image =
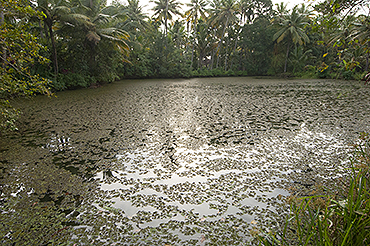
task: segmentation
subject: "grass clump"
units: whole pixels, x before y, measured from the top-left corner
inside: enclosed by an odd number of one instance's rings
[[[292,197],[287,200],[290,204],[291,211],[278,233],[272,231],[258,236],[260,245],[323,245],[327,246],[336,245],[370,245],[370,191],[369,187],[370,183],[370,135],[363,133],[355,147],[355,151],[351,161],[350,173],[347,181],[343,187],[339,187],[340,191],[339,196],[335,195],[318,195],[302,197]]]

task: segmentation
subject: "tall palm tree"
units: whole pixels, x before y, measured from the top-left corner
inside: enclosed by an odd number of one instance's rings
[[[287,3],[282,2],[279,4],[276,3],[275,6],[276,10],[275,11],[275,16],[282,18],[283,17],[289,15],[289,10],[287,8]]]
[[[292,10],[291,14],[280,16],[280,20],[278,25],[280,26],[279,30],[273,35],[273,40],[279,43],[286,39],[287,43],[287,48],[284,68],[284,72],[288,71],[287,70],[287,63],[290,49],[292,42],[296,45],[303,45],[309,42],[309,38],[305,32],[304,28],[308,23],[308,19],[306,15],[299,13],[297,4]]]
[[[88,17],[83,14],[74,11],[73,3],[72,1],[58,0],[38,0],[37,7],[45,14],[45,18],[43,20],[47,30],[51,45],[51,58],[53,65],[54,70],[54,74],[57,75],[59,71],[58,58],[56,46],[55,30],[59,29],[63,26],[68,26],[73,27],[83,25],[87,28],[93,28],[94,24],[90,20]]]
[[[167,22],[168,24],[168,20],[172,20],[172,15],[177,15],[182,16],[181,11],[180,13],[179,9],[182,4],[178,2],[175,0],[158,0],[156,1],[152,1],[157,5],[151,10],[155,11],[153,16],[157,18],[155,19],[158,21],[162,21],[164,22],[165,32],[165,36],[167,36],[167,31],[168,27]]]
[[[118,26],[119,24],[125,16],[118,11],[110,7],[106,7],[106,3],[105,0],[74,0],[71,9],[79,18],[74,22],[67,23],[68,25],[63,26],[65,33],[79,32],[86,47],[88,47],[90,68],[91,72],[95,72],[99,73],[99,71],[95,71],[96,65],[97,47],[102,42],[107,42],[111,45],[108,46],[122,55],[122,60],[127,61],[125,58],[128,54],[129,48],[126,42],[129,37],[128,33]]]
[[[43,20],[47,28],[48,34],[50,40],[51,46],[51,60],[53,64],[54,74],[57,75],[59,71],[58,61],[58,57],[56,47],[55,36],[54,32],[53,27],[55,23],[61,16],[66,16],[64,15],[70,14],[70,8],[66,6],[67,2],[59,1],[57,2],[53,0],[38,0],[37,4],[39,9],[45,14],[45,18]]]
[[[272,4],[271,0],[240,0],[238,4],[240,17],[240,25],[242,25],[247,21],[249,24],[253,22],[256,18],[260,16],[264,16],[267,17],[272,11]]]
[[[203,66],[207,66],[211,62],[210,61],[207,57],[217,46],[217,44],[214,39],[214,36],[211,35],[210,28],[207,22],[202,19],[200,19],[197,26],[196,37],[196,47],[199,57],[198,64],[198,68],[202,68]]]
[[[362,15],[358,17],[358,22],[354,22],[353,30],[351,36],[352,40],[359,40],[362,45],[364,45],[364,49],[366,50],[366,61],[365,70],[368,71],[369,67],[369,62],[370,42],[370,17]]]
[[[169,32],[171,38],[174,42],[178,49],[181,49],[185,43],[185,36],[186,38],[185,27],[183,21],[176,20],[172,25],[170,23],[170,27]]]
[[[147,15],[143,13],[143,7],[139,5],[139,0],[128,0],[128,5],[124,7],[124,15],[125,13],[127,18],[124,22],[123,25],[123,29],[129,31],[130,31],[130,33],[139,31],[143,31],[147,29],[149,26],[147,21],[148,17]],[[128,27],[128,30],[125,28]]]
[[[210,23],[214,26],[218,26],[222,27],[223,25],[223,30],[220,39],[216,52],[216,55],[218,52],[216,67],[218,67],[220,54],[220,48],[228,26],[233,23],[239,22],[238,21],[238,19],[236,15],[238,10],[238,6],[236,0],[213,0],[213,2],[211,2],[211,7],[210,14],[211,12]]]
[[[185,12],[185,16],[187,17],[187,22],[190,22],[193,26],[193,44],[192,49],[191,64],[191,68],[193,63],[195,45],[196,35],[196,30],[198,19],[199,17],[206,18],[206,8],[207,4],[205,0],[191,0],[191,3],[186,5],[190,8],[189,10]]]

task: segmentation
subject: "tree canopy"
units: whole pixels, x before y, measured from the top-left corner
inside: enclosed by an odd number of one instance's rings
[[[321,77],[352,79],[361,79],[369,69],[370,38],[369,27],[369,2],[364,0],[319,0],[310,5],[301,4],[289,9],[285,3],[273,5],[271,0],[214,0],[210,1],[190,0],[184,5],[175,0],[155,0],[152,17],[144,12],[139,0],[129,0],[126,5],[116,0],[109,6],[105,0],[59,0],[39,0],[35,1],[19,0],[1,1],[1,41],[1,94],[2,126],[11,125],[16,114],[9,104],[9,99],[18,96],[27,96],[39,93],[48,94],[52,91],[100,85],[127,78],[260,75]]]

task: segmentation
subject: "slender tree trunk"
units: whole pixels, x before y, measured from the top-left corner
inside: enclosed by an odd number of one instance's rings
[[[191,61],[191,66],[190,66],[192,70],[193,61],[194,57],[195,44],[196,38],[196,29],[197,15],[195,15],[194,20],[193,40],[192,52]]]
[[[225,65],[224,70],[227,71],[227,65],[228,57],[227,48],[229,44],[229,39],[227,39],[226,47],[225,52],[225,62],[224,67]]]
[[[211,54],[211,60],[209,68],[209,70],[212,70],[213,69],[214,59],[215,54],[216,56],[216,51],[212,51]]]
[[[211,57],[210,66],[208,66],[209,70],[212,70],[213,68],[214,61],[214,57],[216,54],[216,50],[212,50],[211,53]],[[214,31],[213,36],[216,37],[216,31],[214,28]]]
[[[54,74],[57,75],[58,75],[58,65],[57,52],[55,42],[54,33],[53,35],[52,25],[48,25],[49,31],[49,36],[51,41],[52,49],[52,60],[54,68]]]
[[[366,67],[365,71],[368,72],[369,64],[369,59],[370,45],[370,41],[368,41],[367,44],[368,50],[367,48],[366,59]]]
[[[96,48],[92,43],[90,46],[90,57],[89,61],[90,65],[90,71],[91,75],[95,75],[94,73],[96,70]]]
[[[44,36],[44,32],[42,26],[40,18],[39,21],[39,26],[40,32],[40,36],[43,40]]]
[[[167,18],[168,12],[168,1],[170,0],[166,0],[166,4],[165,17],[165,36],[167,39],[167,22],[168,16]]]
[[[288,41],[286,56],[284,68],[284,73],[288,72],[287,71],[287,64],[289,52],[290,47],[290,43]]]
[[[202,68],[203,66],[203,57],[205,57],[201,54],[199,54],[198,69]]]
[[[7,54],[7,51],[5,46],[3,46],[2,49],[2,65],[4,69],[6,65]],[[3,25],[4,21],[4,11],[5,10],[1,9],[0,14],[0,25]]]
[[[224,29],[223,30],[223,31],[220,41],[218,45],[217,52],[218,53],[217,57],[216,68],[218,68],[220,53],[220,46],[222,43],[223,38],[226,31],[227,25],[228,25],[229,17],[227,17]]]
[[[235,44],[233,50],[233,55],[235,53],[237,46],[238,39],[236,36]],[[230,68],[234,67],[233,66],[233,63],[234,59],[232,59],[231,62]],[[235,56],[236,55],[232,56],[235,57]]]

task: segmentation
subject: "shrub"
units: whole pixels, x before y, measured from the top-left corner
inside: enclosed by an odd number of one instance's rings
[[[53,81],[51,85],[54,89],[58,91],[68,89],[85,88],[96,82],[95,78],[88,75],[85,75],[77,73],[70,73],[66,74],[59,74],[57,79]]]

